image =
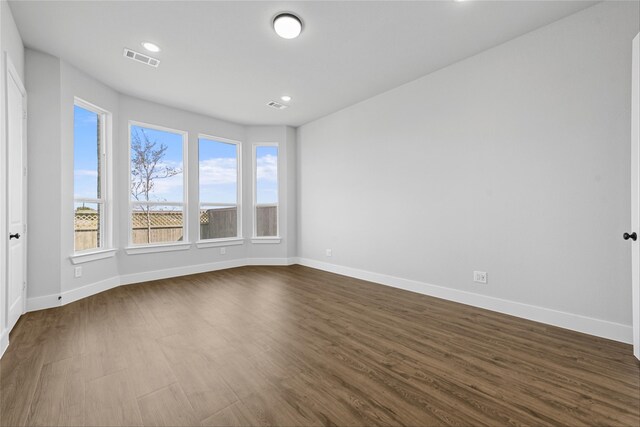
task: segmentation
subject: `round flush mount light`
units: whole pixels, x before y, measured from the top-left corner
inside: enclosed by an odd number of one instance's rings
[[[276,33],[281,37],[287,39],[291,39],[295,38],[299,36],[302,30],[302,21],[295,15],[291,13],[280,13],[274,18],[273,23],[273,27]]]
[[[281,95],[281,100],[285,102],[288,102],[292,100],[291,96],[287,95],[283,95],[282,97]]]
[[[142,42],[141,45],[148,51],[156,53],[161,51],[160,47],[153,43],[149,42]]]

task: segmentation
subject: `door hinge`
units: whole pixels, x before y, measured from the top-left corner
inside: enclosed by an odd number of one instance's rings
[[[26,281],[24,281],[23,284],[23,290],[26,289]]]
[[[26,234],[27,232],[27,225],[25,222],[23,225],[23,233]]]
[[[23,176],[26,177],[27,175],[27,168],[25,165],[23,168]]]
[[[27,112],[25,111],[23,111],[23,119],[27,120],[25,119],[27,119]]]

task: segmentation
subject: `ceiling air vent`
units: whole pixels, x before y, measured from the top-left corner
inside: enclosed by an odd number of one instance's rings
[[[280,103],[274,101],[270,101],[267,105],[270,107],[280,110],[287,108],[287,106]]]
[[[159,66],[160,60],[153,58],[141,53],[125,48],[124,51],[124,56],[128,58],[156,68]]]

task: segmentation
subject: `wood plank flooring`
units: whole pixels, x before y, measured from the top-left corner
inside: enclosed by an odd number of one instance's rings
[[[25,314],[12,332],[9,348],[0,362],[0,425],[128,426],[147,425],[253,426],[380,425],[440,426],[565,425],[640,425],[640,364],[632,355],[632,346],[299,266],[283,267],[245,267],[117,288],[62,307]]]

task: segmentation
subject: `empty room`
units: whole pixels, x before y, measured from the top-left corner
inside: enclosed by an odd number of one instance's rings
[[[466,0],[416,1],[62,1],[0,0],[0,426],[640,426],[640,1]]]

